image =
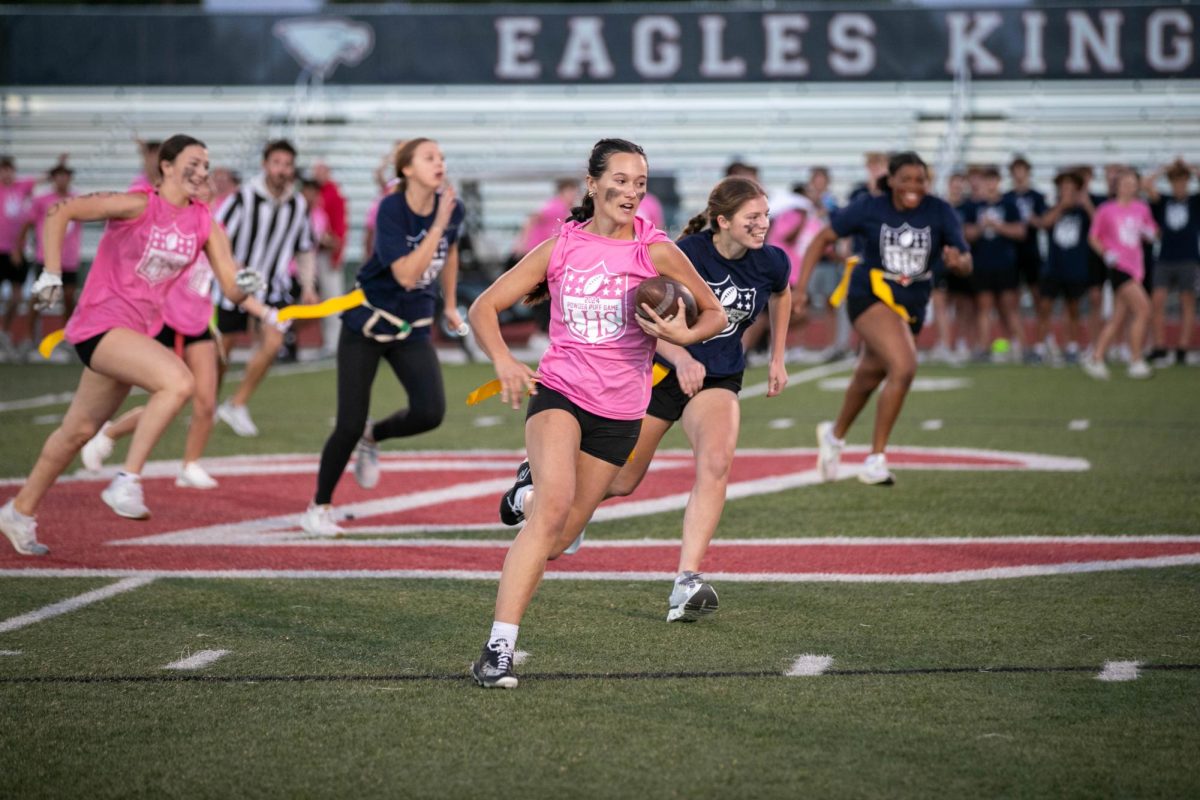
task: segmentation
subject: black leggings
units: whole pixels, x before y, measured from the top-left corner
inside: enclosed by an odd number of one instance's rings
[[[364,430],[368,416],[372,384],[381,358],[386,359],[408,395],[409,407],[373,424],[372,432],[376,441],[416,435],[438,427],[444,418],[446,406],[440,364],[430,338],[381,343],[363,336],[343,324],[338,344],[337,359],[337,414],[335,428],[323,447],[318,476],[317,491],[314,499],[317,504],[330,504],[335,488]]]

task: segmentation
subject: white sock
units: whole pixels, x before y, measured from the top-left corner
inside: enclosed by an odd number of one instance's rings
[[[505,650],[511,651],[515,648],[519,627],[519,625],[494,621],[488,643],[489,646],[497,646]]]
[[[527,497],[533,490],[533,485],[527,485],[518,489],[514,496],[514,505],[517,510],[523,513],[524,511],[525,501]]]
[[[827,441],[832,444],[838,447],[843,447],[845,444],[845,440],[837,438],[832,432],[832,426],[827,433]]]
[[[140,474],[136,473],[128,472],[124,470],[120,470],[117,474],[117,478],[124,481],[140,481]]]

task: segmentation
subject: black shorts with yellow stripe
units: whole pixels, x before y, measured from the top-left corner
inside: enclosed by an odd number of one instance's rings
[[[932,280],[920,280],[904,285],[899,282],[884,279],[877,281],[878,289],[873,284],[870,269],[860,265],[853,269],[850,279],[846,301],[848,315],[851,323],[871,306],[877,303],[888,305],[899,315],[899,308],[908,313],[906,319],[914,336],[918,335],[923,326],[932,289]],[[881,297],[879,289],[885,293],[890,290],[891,298]]]

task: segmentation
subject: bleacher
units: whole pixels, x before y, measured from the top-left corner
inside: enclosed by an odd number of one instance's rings
[[[602,136],[624,136],[645,146],[653,175],[673,175],[681,199],[680,222],[700,208],[711,185],[733,157],[758,165],[767,188],[777,191],[806,176],[809,165],[822,164],[832,169],[835,193],[844,194],[862,175],[862,151],[914,148],[936,162],[952,111],[950,84],[748,84],[582,87],[326,87],[317,93],[291,87],[243,89],[4,89],[0,95],[0,151],[12,153],[22,174],[46,170],[62,152],[70,152],[79,191],[124,188],[140,168],[133,137],[158,138],[184,131],[208,142],[212,163],[254,174],[263,142],[273,136],[289,135],[299,146],[301,167],[319,158],[330,164],[349,199],[351,211],[350,259],[358,259],[363,215],[376,191],[371,175],[394,139],[423,135],[440,140],[454,180],[478,183],[477,246],[485,259],[501,259],[523,219],[549,195],[554,176],[582,173],[591,144]],[[1056,168],[1070,163],[1123,161],[1153,167],[1180,155],[1200,157],[1200,86],[1187,80],[1146,83],[1100,81],[1060,83],[976,83],[971,85],[956,162],[1004,162],[1016,151],[1034,162],[1036,183],[1047,188]],[[90,231],[84,247],[93,248],[98,231]]]

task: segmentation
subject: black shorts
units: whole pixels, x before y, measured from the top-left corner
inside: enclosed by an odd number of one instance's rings
[[[1107,278],[1108,268],[1102,258],[1093,251],[1090,251],[1088,262],[1089,276],[1088,287],[1098,287],[1103,286]]]
[[[947,291],[951,294],[968,297],[973,297],[976,292],[969,276],[962,276],[952,272],[947,271],[945,282]]]
[[[184,348],[198,342],[209,341],[213,339],[211,332],[207,327],[199,335],[191,336],[185,334],[181,334],[165,323],[155,339],[169,349],[175,351],[177,338],[181,338],[182,342],[182,348]]]
[[[641,420],[619,420],[602,417],[587,411],[577,405],[564,395],[544,385],[539,385],[536,395],[532,396],[528,405],[527,419],[542,411],[560,409],[572,414],[579,423],[581,431],[580,451],[619,467],[624,465],[635,446],[640,432]]]
[[[685,394],[679,385],[676,373],[673,369],[653,388],[646,415],[672,422],[680,419],[686,405],[692,398]],[[742,387],[744,372],[739,372],[731,375],[721,376],[705,375],[700,391],[711,389],[726,389],[737,395]]]
[[[0,253],[0,282],[10,282],[18,286],[22,285],[25,281],[28,273],[29,267],[29,263],[24,261],[19,265],[15,264],[12,259],[10,253]]]
[[[81,342],[73,345],[77,354],[84,366],[90,368],[90,364],[95,350],[102,339],[110,331],[105,331]]]
[[[976,293],[987,292],[998,294],[1005,291],[1015,291],[1019,284],[1019,275],[1015,266],[1004,268],[988,268],[980,269],[977,265],[971,275]]]
[[[1108,280],[1111,285],[1114,292],[1119,290],[1123,285],[1133,278],[1127,273],[1117,269],[1109,268],[1107,274]]]
[[[1053,276],[1042,274],[1040,282],[1040,292],[1042,297],[1053,299],[1061,297],[1067,300],[1077,300],[1087,293],[1089,286],[1088,281],[1073,281],[1063,280]]]
[[[228,310],[218,305],[217,310],[217,330],[222,333],[241,333],[249,330],[250,315],[240,308]],[[290,300],[278,303],[264,301],[264,304],[278,309],[290,304]]]
[[[78,270],[70,271],[63,270],[60,275],[63,286],[76,286],[78,283]],[[39,277],[44,270],[44,265],[40,264],[36,264],[36,270],[35,275]]]
[[[1040,256],[1036,252],[1031,254],[1027,253],[1018,256],[1017,265],[1017,272],[1021,282],[1030,287],[1038,286],[1042,268]]]

